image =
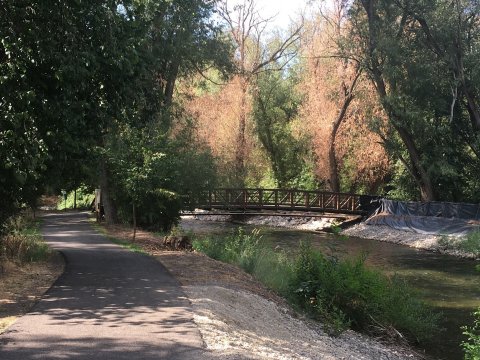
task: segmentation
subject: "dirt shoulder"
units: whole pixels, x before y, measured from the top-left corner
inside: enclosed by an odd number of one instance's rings
[[[203,254],[197,252],[183,251],[173,251],[163,245],[163,237],[154,233],[137,229],[135,244],[141,247],[144,251],[153,256],[165,266],[168,270],[182,286],[198,285],[219,286],[248,291],[280,304],[287,304],[284,300],[271,291],[267,289],[250,275],[236,266],[218,261],[210,258]],[[98,226],[106,235],[118,239],[131,242],[132,238],[132,230],[128,227],[121,225],[108,225],[102,224]]]
[[[347,331],[339,337],[330,337],[323,330],[321,324],[312,322],[291,310],[285,301],[238,267],[217,261],[195,252],[177,251],[169,251],[162,244],[162,236],[144,231],[137,231],[136,244],[160,261],[181,284],[192,305],[194,313],[194,320],[200,331],[208,353],[207,359],[333,359],[361,359],[382,360],[419,359],[423,357],[406,347],[387,346],[358,333]],[[132,237],[132,230],[123,226],[109,226],[101,225],[100,229],[107,235],[118,239],[130,241]]]
[[[45,262],[38,262],[26,264],[18,264],[10,261],[0,260],[0,333],[4,332],[18,317],[23,315],[28,312],[41,297],[53,284],[56,280],[64,271],[64,261],[62,256],[58,253],[54,253],[50,260]]]

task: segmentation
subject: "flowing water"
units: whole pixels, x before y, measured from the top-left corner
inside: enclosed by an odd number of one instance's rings
[[[480,305],[480,273],[475,270],[476,261],[461,259],[450,256],[410,248],[394,244],[356,238],[344,238],[324,233],[308,233],[300,231],[266,227],[261,227],[262,238],[273,246],[278,246],[289,251],[297,249],[299,242],[303,239],[309,239],[312,245],[326,253],[340,257],[367,254],[367,263],[380,269],[387,274],[397,274],[420,292],[420,296],[427,302],[443,314],[443,321],[441,325],[446,329],[432,343],[427,345],[426,352],[434,358],[449,360],[459,360],[463,358],[460,343],[463,339],[461,326],[472,323],[471,313]],[[229,234],[239,225],[225,223],[189,220],[182,220],[181,227],[199,234]],[[254,228],[250,226],[242,226],[247,230]]]

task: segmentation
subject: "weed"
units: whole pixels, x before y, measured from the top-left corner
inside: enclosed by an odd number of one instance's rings
[[[261,241],[261,236],[256,230],[249,234],[240,231],[225,238],[212,238],[196,239],[193,245],[196,250],[202,252],[215,259],[239,265],[269,287],[284,297],[296,308],[305,312],[314,318],[323,321],[325,328],[330,334],[337,335],[350,327],[379,335],[404,333],[411,340],[422,341],[435,335],[437,328],[438,316],[429,310],[424,303],[416,299],[416,294],[403,282],[396,278],[389,278],[365,265],[365,255],[353,259],[341,260],[334,257],[327,257],[304,242],[300,247],[300,251],[295,257],[282,251],[278,252],[264,246]]]
[[[477,257],[480,257],[480,230],[476,230],[471,232],[465,236],[458,238],[453,237],[443,236],[439,239],[438,244],[442,247],[446,249],[450,249],[459,250],[469,253],[473,254]]]
[[[44,242],[39,229],[40,222],[24,214],[22,214],[11,218],[6,222],[4,236],[0,240],[0,256],[15,261],[23,263],[28,262],[45,261],[52,255],[52,251],[45,242]]]
[[[107,236],[108,239],[112,242],[123,247],[123,248],[127,249],[136,253],[140,253],[145,254],[147,253],[138,245],[129,241],[123,240],[118,239],[113,237]]]
[[[474,323],[472,327],[465,326],[461,328],[464,330],[463,334],[467,336],[467,340],[462,342],[461,345],[464,351],[464,360],[480,360],[480,308],[478,308],[476,312],[473,313],[474,319]]]

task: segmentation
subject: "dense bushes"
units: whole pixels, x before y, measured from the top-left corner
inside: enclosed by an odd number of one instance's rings
[[[288,299],[293,306],[324,322],[326,330],[333,334],[337,334],[349,327],[377,335],[406,337],[412,341],[423,341],[433,336],[437,331],[438,315],[434,314],[427,306],[416,298],[415,292],[399,279],[387,277],[379,272],[366,266],[364,257],[342,260],[326,256],[306,243],[302,244],[298,254],[292,255],[275,251],[262,245],[258,230],[248,234],[241,230],[225,238],[207,238],[194,241],[194,248],[213,258],[238,265],[252,274],[266,285]]]
[[[416,341],[422,341],[430,337],[435,329],[436,317],[421,301],[416,299],[416,294],[402,281],[396,277],[388,278],[376,270],[369,268],[365,265],[365,257],[342,260],[325,256],[321,253],[304,244],[301,248],[300,253],[293,262],[293,275],[290,297],[293,302],[314,316],[322,319],[326,319],[332,332],[338,332],[348,325],[356,329],[362,330],[380,335],[387,334],[395,335],[399,332]]]

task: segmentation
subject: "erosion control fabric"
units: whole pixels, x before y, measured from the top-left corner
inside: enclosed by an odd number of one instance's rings
[[[377,210],[371,217],[367,219],[366,223],[370,225],[386,225],[399,230],[412,231],[424,234],[433,234],[464,235],[476,229],[479,229],[480,223],[480,204],[451,203],[443,202],[404,202],[384,199],[380,199],[380,206]]]

